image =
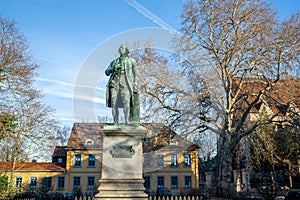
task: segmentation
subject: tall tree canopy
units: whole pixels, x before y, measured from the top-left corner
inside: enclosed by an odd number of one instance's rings
[[[218,151],[219,159],[219,187],[227,191],[232,185],[232,169],[235,149],[242,138],[249,135],[259,126],[270,123],[275,120],[278,112],[266,119],[249,122],[249,115],[256,106],[273,98],[272,94],[276,89],[276,85],[283,79],[292,81],[299,76],[300,28],[300,14],[296,13],[281,23],[276,16],[276,12],[262,0],[200,0],[198,1],[189,1],[185,4],[182,14],[182,37],[174,41],[177,54],[176,59],[171,62],[155,53],[151,48],[146,48],[141,57],[137,59],[141,65],[142,89],[146,95],[144,108],[148,118],[159,116],[176,129],[187,134],[199,134],[204,131],[217,134],[219,139],[219,147]],[[285,103],[273,99],[272,102],[278,104]]]
[[[50,148],[54,145],[52,141],[56,123],[52,115],[53,111],[50,107],[42,102],[40,93],[33,85],[36,75],[37,66],[33,60],[25,37],[18,29],[14,21],[0,16],[0,114],[5,123],[1,123],[2,126],[3,138],[0,142],[1,155],[0,158],[3,161],[10,161],[13,163],[18,160],[31,159],[35,157],[43,157],[43,160],[51,152]],[[7,126],[13,123],[14,125],[13,131]],[[10,119],[4,116],[11,116],[10,122],[6,121]]]

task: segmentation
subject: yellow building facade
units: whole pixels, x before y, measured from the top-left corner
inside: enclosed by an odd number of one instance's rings
[[[154,151],[147,152],[147,148],[145,148],[144,157],[144,173],[145,187],[147,192],[154,194],[158,192],[165,193],[171,193],[175,194],[189,191],[192,189],[197,189],[199,184],[198,153],[197,146],[175,135],[167,145],[161,148]]]
[[[184,191],[197,188],[199,183],[198,170],[198,165],[195,160],[198,155],[197,153],[188,151],[184,152],[173,152],[171,151],[167,153],[165,152],[158,152],[155,155],[155,161],[151,163],[155,165],[157,169],[146,167],[145,166],[144,171],[145,187],[148,192],[154,192],[161,189],[166,192],[173,193],[185,192]],[[161,160],[164,159],[164,161]]]
[[[34,162],[19,162],[15,163],[14,169],[12,172],[12,163],[8,162],[0,162],[0,168],[2,176],[6,176],[8,179],[12,179],[13,184],[18,187],[22,187],[24,191],[34,191],[41,190],[42,184],[45,189],[51,191],[57,189],[58,181],[60,176],[64,176],[65,168],[52,163],[38,162],[32,161]]]
[[[102,143],[103,139],[101,133],[104,124],[94,123],[74,123],[67,146],[57,146],[52,154],[52,163],[45,163],[31,162],[23,163],[26,168],[15,167],[13,177],[15,185],[25,185],[24,190],[33,191],[38,191],[42,184],[48,186],[49,191],[66,194],[79,192],[84,193],[98,193],[97,189],[99,185],[98,181],[101,177],[102,161]],[[145,188],[148,193],[163,192],[176,193],[198,188],[199,181],[198,170],[198,147],[192,143],[182,138],[170,131],[170,129],[158,124],[145,125],[149,130],[143,146],[144,152],[143,171],[144,169]],[[11,167],[0,164],[0,171],[9,176]]]

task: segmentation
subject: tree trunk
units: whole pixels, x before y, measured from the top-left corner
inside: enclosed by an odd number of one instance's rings
[[[14,183],[14,179],[13,181],[14,176],[16,161],[16,159],[14,155],[11,161],[11,170],[8,184],[8,188],[12,188]]]
[[[229,133],[224,132],[224,134],[222,135],[219,154],[219,181],[218,186],[219,191],[218,191],[220,195],[227,196],[230,194],[230,190],[232,187],[232,176],[233,170],[232,165],[233,161],[233,157],[231,145],[231,134]]]
[[[289,171],[288,169],[289,173],[289,178],[290,188],[293,188],[293,182],[291,172],[292,168],[291,170],[291,166],[289,163],[288,167]]]

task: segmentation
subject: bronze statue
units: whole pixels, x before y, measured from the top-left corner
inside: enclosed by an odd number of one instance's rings
[[[132,58],[128,58],[129,50],[126,45],[122,44],[119,49],[120,56],[111,62],[107,69],[106,69],[105,73],[108,77],[110,75],[106,90],[106,105],[112,108],[112,113],[115,125],[119,125],[119,108],[123,108],[125,120],[125,125],[134,124],[139,124],[140,106],[138,90],[138,82],[137,65],[136,61]]]

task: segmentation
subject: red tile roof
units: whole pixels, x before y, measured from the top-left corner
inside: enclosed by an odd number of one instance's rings
[[[102,140],[103,140],[101,132],[102,131],[105,124],[101,123],[74,123],[71,132],[70,137],[68,141],[67,147],[78,149],[101,149],[102,147]],[[87,145],[86,141],[91,141],[94,143],[91,145]]]
[[[106,123],[74,123],[67,146],[67,148],[82,149],[94,149],[92,148],[102,149],[102,143],[103,139],[101,133],[105,124]],[[172,139],[179,141],[180,146],[184,146],[185,148],[190,150],[198,148],[196,145],[179,136],[173,131],[168,127],[160,123],[143,123],[142,125],[148,129],[147,137],[150,139],[149,143],[143,145],[145,152],[154,150],[155,149],[159,149],[169,145]],[[86,140],[93,140],[93,145],[90,146],[86,144]]]
[[[149,130],[152,132],[147,134],[150,140],[142,146],[145,148],[143,149],[145,153],[150,151],[162,149],[169,150],[194,150],[200,147],[197,146],[197,145],[183,138],[175,132],[171,130],[171,128],[160,123],[144,123],[143,125]],[[172,141],[176,143],[176,145],[172,145]]]
[[[277,82],[272,89],[268,91],[266,95],[262,97],[264,101],[270,108],[274,114],[285,115],[289,105],[293,102],[299,109],[300,105],[300,78],[292,80],[290,79],[283,79]],[[258,79],[252,79],[250,78],[245,80],[245,82],[242,86],[241,91],[242,94],[247,95],[246,101],[251,104],[261,90],[262,90],[266,87],[266,83],[262,80]],[[255,113],[259,112],[262,105],[262,101],[260,101],[252,108],[251,112]],[[240,79],[237,78],[232,88],[237,89],[239,82],[240,84]]]
[[[63,171],[66,169],[62,167],[48,162],[17,162],[14,169],[16,171]],[[11,163],[12,162],[0,162],[0,171],[11,171],[12,168]]]

